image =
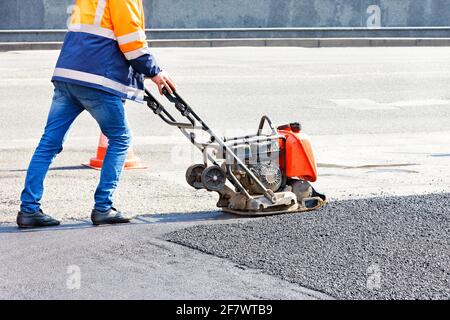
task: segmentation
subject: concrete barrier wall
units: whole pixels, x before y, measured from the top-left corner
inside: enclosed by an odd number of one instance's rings
[[[144,0],[146,11],[148,28],[233,28],[288,27],[407,27],[430,26],[450,26],[450,0]],[[2,15],[0,22],[0,29],[62,29],[66,28],[69,15],[75,0],[0,0],[0,11]]]

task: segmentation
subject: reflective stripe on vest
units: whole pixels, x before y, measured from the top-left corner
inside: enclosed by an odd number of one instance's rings
[[[125,57],[129,60],[138,58],[143,55],[148,54],[149,50],[148,49],[147,38],[144,29],[135,31],[116,37],[114,30],[102,26],[102,21],[105,15],[105,11],[108,5],[108,0],[98,0],[95,10],[94,22],[91,20],[93,24],[89,24],[89,19],[84,18],[84,20],[88,20],[88,23],[81,23],[81,15],[86,13],[84,12],[74,11],[74,17],[72,18],[72,22],[69,26],[69,31],[76,32],[82,32],[104,37],[118,41],[118,43],[122,50]],[[75,18],[76,15],[80,15],[80,18]],[[85,6],[79,6],[85,9]],[[77,0],[80,1],[88,1],[86,0]],[[145,21],[141,21],[143,25]]]
[[[149,49],[145,32],[145,20],[142,0],[77,0],[72,16],[68,32],[55,69],[53,77],[55,81],[65,81],[100,89],[125,98],[142,102],[144,97],[144,83],[145,75],[150,76],[157,74],[159,69]]]
[[[107,2],[107,0],[99,0],[98,3],[96,10],[95,18],[94,21],[94,25],[100,26],[103,17]]]
[[[128,99],[134,100],[143,101],[144,95],[144,91],[139,89],[127,86],[102,76],[96,75],[89,73],[68,69],[59,68],[55,68],[53,76],[58,77],[66,78],[99,85],[122,93],[126,93]]]
[[[69,26],[69,31],[76,32],[82,32],[100,36],[114,40],[116,40],[116,38],[113,31],[109,29],[103,28],[99,26],[94,25],[82,24],[73,24]]]

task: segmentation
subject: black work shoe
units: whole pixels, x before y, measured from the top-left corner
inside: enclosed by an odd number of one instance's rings
[[[40,210],[36,213],[31,214],[23,212],[19,212],[17,216],[17,225],[21,228],[30,228],[45,227],[56,226],[60,225],[60,222],[48,215],[44,214],[42,210]]]
[[[97,210],[92,210],[91,219],[94,225],[116,224],[130,223],[131,219],[132,218],[127,217],[122,213],[118,211],[114,208],[112,208],[106,212],[102,212]]]

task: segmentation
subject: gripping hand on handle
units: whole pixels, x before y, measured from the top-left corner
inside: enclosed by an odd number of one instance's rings
[[[162,70],[159,74],[151,78],[150,78],[157,86],[161,95],[163,95],[163,88],[165,88],[170,92],[168,93],[172,94],[176,91],[176,87],[175,83],[171,78],[167,72],[163,71]]]

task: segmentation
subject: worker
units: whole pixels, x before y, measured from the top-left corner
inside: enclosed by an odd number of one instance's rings
[[[148,47],[145,31],[143,0],[77,0],[70,24],[52,79],[54,87],[54,94],[44,133],[35,151],[28,168],[24,188],[20,196],[21,204],[17,219],[18,227],[25,228],[56,226],[61,222],[43,212],[40,201],[43,195],[45,178],[54,157],[62,151],[65,138],[70,127],[76,118],[85,110],[95,119],[103,133],[109,139],[109,146],[105,156],[98,186],[95,192],[95,204],[91,214],[93,225],[124,223],[130,222],[130,217],[113,208],[113,196],[119,182],[131,141],[131,135],[124,107],[125,99],[142,101],[144,96],[144,79],[151,79],[157,86],[161,94],[164,87],[171,93],[176,90],[176,86],[168,74],[160,68]]]

